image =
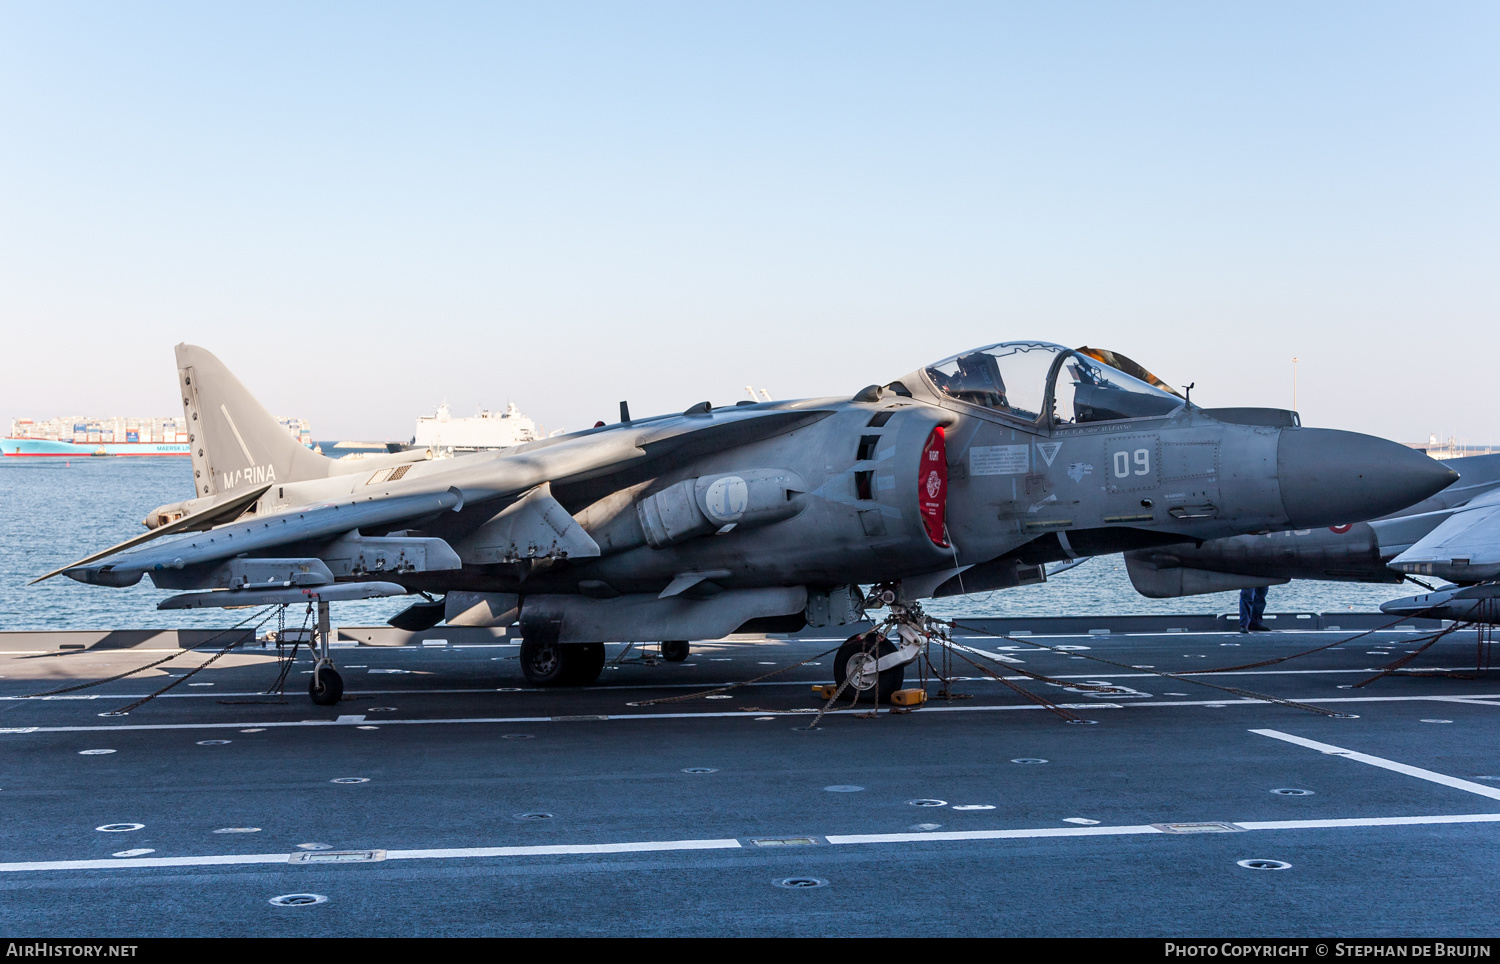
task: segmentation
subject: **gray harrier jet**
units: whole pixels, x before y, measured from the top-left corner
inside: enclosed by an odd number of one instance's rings
[[[965,352],[848,396],[715,407],[703,401],[678,414],[633,419],[622,402],[619,422],[498,451],[449,457],[423,450],[343,460],[325,459],[295,442],[210,352],[183,344],[176,348],[181,394],[191,433],[194,498],[152,511],[145,534],[59,570],[82,582],[124,588],[147,575],[158,588],[187,591],[158,603],[163,609],[317,602],[324,643],[310,686],[316,702],[336,702],[343,687],[327,650],[328,601],[410,593],[428,595],[391,621],[402,628],[520,624],[523,671],[534,684],[588,684],[600,673],[607,641],[662,641],[666,658],[683,658],[690,639],[856,623],[871,609],[891,608],[898,642],[853,637],[835,660],[835,679],[884,696],[899,686],[903,666],[918,656],[917,634],[902,622],[921,599],[1005,588],[1042,580],[1044,564],[1083,556],[1264,531],[1309,528],[1380,516],[1427,497],[1455,480],[1451,469],[1397,443],[1342,431],[1301,428],[1294,414],[1276,409],[1199,409],[1123,355],[1037,342],[1009,342]]]
[[[1493,623],[1500,621],[1500,499],[1500,455],[1471,456],[1444,462],[1462,477],[1433,496],[1400,511],[1366,522],[1348,522],[1328,527],[1237,536],[1127,552],[1124,557],[1133,586],[1146,597],[1165,598],[1287,583],[1294,578],[1395,584],[1424,577],[1448,580],[1456,585],[1385,603],[1380,608],[1389,614]]]
[[[1500,455],[1485,455],[1443,462],[1462,477],[1433,496],[1393,513],[1364,523],[1353,517],[1331,526],[1245,535],[1125,553],[1126,568],[1136,590],[1149,598],[1165,598],[1281,584],[1297,579],[1399,584],[1409,575],[1434,576],[1456,582],[1473,582],[1496,576],[1497,570],[1469,560],[1476,554],[1449,544],[1451,535],[1490,519],[1492,512],[1480,511],[1500,497]],[[1500,518],[1487,525],[1500,526]]]

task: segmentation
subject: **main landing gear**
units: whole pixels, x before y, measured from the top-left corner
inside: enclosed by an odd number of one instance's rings
[[[534,686],[580,686],[592,684],[602,672],[606,657],[604,643],[579,643],[565,644],[537,635],[524,636],[520,648],[520,659],[524,676]]]
[[[524,636],[519,650],[523,673],[530,684],[537,686],[586,686],[596,682],[607,660],[604,643],[561,643],[556,641],[552,626],[532,626]],[[686,639],[660,642],[660,653],[663,660],[669,662],[683,662],[690,655],[690,643]]]

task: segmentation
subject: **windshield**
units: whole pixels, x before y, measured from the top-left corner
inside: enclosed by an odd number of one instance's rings
[[[1028,421],[1036,421],[1043,412],[1048,376],[1057,357],[1068,351],[1061,346],[1036,342],[1015,342],[991,345],[942,360],[927,368],[926,372],[940,392],[954,399],[997,410]]]
[[[1056,380],[1054,415],[1057,424],[1076,424],[1167,415],[1184,404],[1183,399],[1085,355],[1072,351],[1064,361]]]
[[[1010,342],[986,346],[939,361],[924,370],[938,390],[947,397],[1000,412],[1028,421],[1041,421],[1045,413],[1053,424],[1077,424],[1166,415],[1180,407],[1184,401],[1142,367],[1114,353],[1084,348],[1081,353],[1058,345],[1040,342]],[[1156,386],[1106,363],[1100,356],[1136,369],[1163,387]]]

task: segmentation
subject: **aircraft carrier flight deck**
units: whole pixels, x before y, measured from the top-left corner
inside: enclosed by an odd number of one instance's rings
[[[614,644],[597,686],[543,690],[526,685],[511,638],[430,631],[398,647],[343,642],[333,650],[347,687],[338,706],[314,706],[306,695],[309,661],[280,664],[275,647],[242,645],[190,675],[220,648],[152,633],[0,634],[0,898],[9,930],[34,935],[894,935],[1471,935],[1494,932],[1487,897],[1500,880],[1489,842],[1500,819],[1500,680],[1483,665],[1487,648],[1469,628],[1430,644],[1432,628],[1371,629],[1286,618],[1295,629],[1245,635],[1215,627],[1023,633],[989,620],[955,632],[947,667],[934,650],[926,703],[907,712],[823,700],[837,631],[696,643],[680,663]],[[159,665],[111,683],[70,690],[163,659]],[[189,677],[122,716],[111,715],[174,682]],[[284,698],[264,695],[285,668]]]

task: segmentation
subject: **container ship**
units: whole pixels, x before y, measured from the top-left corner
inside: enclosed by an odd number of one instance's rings
[[[63,417],[40,422],[29,419],[12,419],[9,435],[0,440],[0,455],[7,457],[56,457],[145,456],[186,457],[190,454],[188,427],[185,418],[109,418]],[[305,419],[278,417],[279,422],[304,445],[312,447],[310,427]]]

